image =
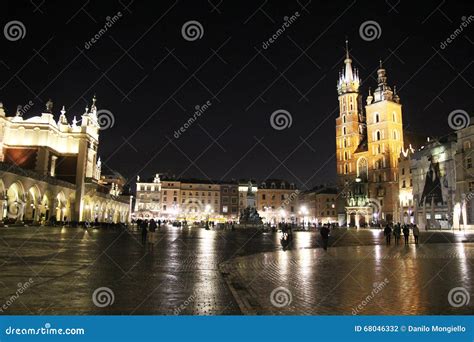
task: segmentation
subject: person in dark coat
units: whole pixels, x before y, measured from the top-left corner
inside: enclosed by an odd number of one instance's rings
[[[142,244],[145,245],[147,240],[147,228],[148,224],[147,220],[143,220],[142,222],[141,220],[140,226],[141,230]]]
[[[415,244],[418,244],[419,238],[419,233],[420,235],[419,229],[416,224],[413,227],[413,235],[415,240]]]
[[[396,224],[393,229],[393,233],[395,240],[395,244],[398,246],[401,235],[401,229],[400,224]]]
[[[405,245],[408,245],[409,243],[409,229],[407,225],[406,224],[403,228],[403,233],[404,237]]]
[[[386,245],[390,245],[391,244],[391,240],[392,230],[390,226],[388,225],[387,224],[384,230],[384,234],[386,238]]]
[[[330,232],[330,228],[327,226],[323,226],[320,231],[320,234],[322,238],[323,245],[323,249],[326,250],[327,250],[328,246]]]

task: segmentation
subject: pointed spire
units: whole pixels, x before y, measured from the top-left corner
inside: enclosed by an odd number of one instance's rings
[[[339,95],[349,92],[358,92],[359,84],[360,82],[357,70],[352,67],[352,61],[350,57],[349,50],[348,42],[347,38],[345,42],[346,44],[346,53],[344,63],[345,65],[339,78],[338,87],[337,85]]]
[[[61,110],[60,113],[61,113],[59,121],[62,125],[63,124],[67,125],[68,123],[67,124],[67,119],[65,115],[66,113],[65,106],[63,105]]]
[[[369,89],[369,91],[368,96],[366,101],[367,103],[367,105],[369,105],[373,102],[373,98],[370,86]]]
[[[77,126],[77,121],[76,116],[74,116],[72,122],[72,126],[75,127]]]
[[[348,41],[347,37],[345,41],[346,45],[346,59],[349,59],[349,50],[348,45]]]

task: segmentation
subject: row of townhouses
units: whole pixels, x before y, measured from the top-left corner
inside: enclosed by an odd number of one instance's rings
[[[337,194],[335,188],[320,187],[304,192],[297,189],[294,183],[276,179],[269,179],[257,184],[254,180],[228,181],[216,181],[193,179],[180,179],[156,174],[154,178],[143,180],[138,179],[136,186],[136,196],[134,218],[149,219],[184,220],[191,221],[212,220],[217,222],[238,221],[244,208],[254,208],[265,223],[291,222],[301,224],[318,224],[337,221],[337,215],[335,206]]]

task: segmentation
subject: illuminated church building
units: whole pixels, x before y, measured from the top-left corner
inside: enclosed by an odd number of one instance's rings
[[[353,68],[346,41],[346,51],[345,66],[339,77],[337,85],[340,113],[336,120],[336,138],[337,182],[339,195],[339,223],[354,226],[362,226],[372,223],[396,221],[399,188],[398,179],[398,159],[404,147],[403,125],[400,99],[394,90],[388,85],[386,72],[381,63],[377,73],[377,86],[372,95],[370,88],[364,107],[362,96],[359,91],[360,81],[358,70]]]

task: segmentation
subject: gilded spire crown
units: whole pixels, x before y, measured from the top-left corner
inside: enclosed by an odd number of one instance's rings
[[[357,69],[352,67],[352,61],[349,52],[348,42],[346,39],[346,54],[344,62],[345,66],[339,76],[339,81],[338,79],[337,86],[338,94],[341,95],[345,93],[357,93],[359,88],[360,82],[359,75]]]

